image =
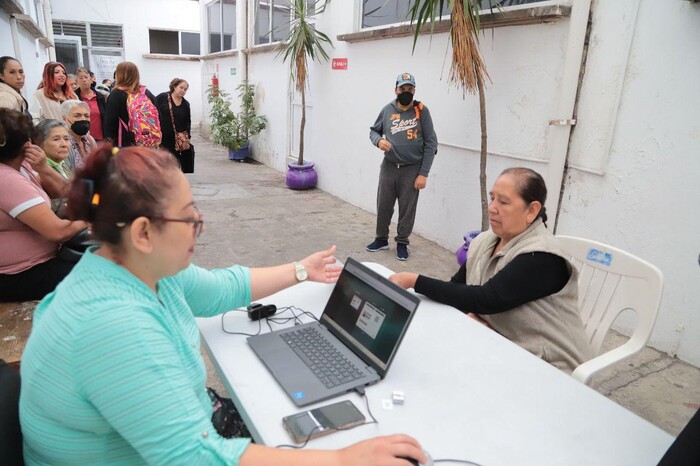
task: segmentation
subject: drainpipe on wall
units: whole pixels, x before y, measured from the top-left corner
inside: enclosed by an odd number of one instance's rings
[[[564,72],[562,78],[562,87],[559,94],[556,119],[550,121],[551,128],[551,140],[552,154],[545,179],[550,194],[546,203],[547,212],[555,214],[554,223],[554,230],[556,234],[556,226],[558,219],[565,170],[569,149],[572,127],[575,123],[574,117],[580,84],[580,75],[585,58],[584,51],[592,0],[574,0],[572,7],[570,19],[570,26],[565,57]]]
[[[560,217],[559,215],[566,190],[567,182],[566,182],[570,168],[569,157],[575,128],[572,128],[569,134],[569,139],[566,151],[565,162],[562,174],[555,219],[552,233],[556,234]],[[573,113],[574,123],[578,117],[578,107],[581,89],[586,68],[592,23],[592,10],[589,17],[586,34],[579,76],[577,91]]]
[[[245,39],[244,48],[241,50],[243,55],[243,72],[242,74],[244,82],[248,82],[249,47],[250,47],[249,28],[248,30],[250,20],[248,12],[249,12],[249,2],[243,2],[245,10],[244,14],[245,22]]]
[[[14,15],[10,15],[10,22],[13,45],[15,57],[18,60],[22,60],[21,51],[19,43],[19,35],[17,25],[17,21]]]
[[[48,48],[49,58],[50,61],[56,61],[56,56],[54,38],[52,23],[52,16],[51,9],[50,0],[40,0],[43,12],[44,25],[45,29],[46,36],[53,46]]]

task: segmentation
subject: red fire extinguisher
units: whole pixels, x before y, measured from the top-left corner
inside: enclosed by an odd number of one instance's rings
[[[213,88],[212,96],[218,96],[218,92],[219,82],[218,77],[216,73],[214,73],[211,79],[211,84]]]

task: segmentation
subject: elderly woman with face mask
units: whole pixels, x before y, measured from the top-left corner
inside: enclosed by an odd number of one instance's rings
[[[484,323],[527,350],[565,372],[571,373],[576,367],[593,356],[578,310],[578,272],[553,235],[546,228],[545,204],[547,191],[544,181],[538,173],[528,168],[511,168],[504,171],[497,179],[491,191],[491,201],[488,209],[491,229],[482,233],[470,243],[466,264],[447,282],[412,273],[404,272],[392,275],[390,280],[405,288],[410,288],[439,302],[452,306]]]
[[[63,120],[69,128],[69,136],[71,145],[69,155],[67,161],[68,168],[73,172],[83,167],[88,157],[97,148],[97,143],[90,133],[90,109],[87,103],[79,100],[67,100],[61,104],[61,111]]]

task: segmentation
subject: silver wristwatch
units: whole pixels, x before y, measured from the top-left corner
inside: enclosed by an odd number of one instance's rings
[[[298,282],[302,282],[308,279],[308,273],[306,269],[302,264],[298,262],[294,262],[293,264],[295,268],[295,276]]]

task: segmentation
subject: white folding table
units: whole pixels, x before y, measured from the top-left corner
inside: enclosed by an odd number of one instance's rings
[[[421,296],[422,302],[385,379],[366,389],[370,408],[379,423],[338,432],[310,441],[306,448],[332,449],[380,435],[404,432],[417,438],[434,459],[446,458],[465,459],[487,466],[506,465],[596,465],[625,466],[655,465],[673,441],[673,437],[456,310]],[[244,336],[223,333],[221,317],[197,319],[204,343],[220,376],[257,442],[270,446],[292,443],[281,422],[283,416],[348,398],[369,418],[364,399],[353,393],[301,409],[294,405],[249,347]],[[333,286],[306,282],[259,301],[279,307],[295,306],[320,317]],[[258,332],[259,323],[250,321],[243,312],[228,312],[223,319],[226,330],[250,333]],[[387,403],[394,390],[402,391],[406,397],[403,406]],[[371,268],[386,276],[393,272],[381,265],[368,263]],[[262,331],[270,331],[263,322]]]

